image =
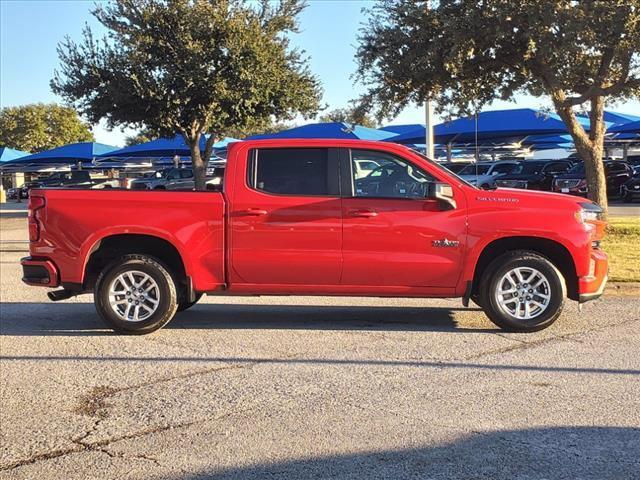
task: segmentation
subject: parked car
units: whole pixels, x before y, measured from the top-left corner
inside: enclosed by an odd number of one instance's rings
[[[458,161],[460,162],[442,162],[440,165],[446,168],[452,172],[457,174],[463,169],[467,166],[472,164],[472,162]]]
[[[629,203],[633,202],[634,199],[640,198],[640,165],[633,168],[633,177],[622,184],[620,192],[620,196],[623,201]]]
[[[557,176],[553,182],[553,191],[586,197],[588,190],[585,174],[585,166],[583,162],[575,164],[566,174]],[[611,197],[619,194],[621,185],[633,177],[633,171],[630,165],[624,162],[617,160],[606,160],[604,163],[607,188],[607,192]]]
[[[565,173],[573,166],[572,162],[565,160],[527,160],[521,162],[508,173],[499,176],[495,181],[496,187],[528,189],[537,190],[550,191],[554,177]]]
[[[508,330],[533,331],[549,327],[561,313],[566,296],[581,303],[601,296],[607,279],[608,258],[599,245],[604,232],[600,206],[573,196],[509,189],[484,192],[416,152],[393,143],[346,140],[313,140],[271,139],[231,143],[222,192],[203,191],[142,193],[125,190],[34,190],[29,201],[30,256],[22,259],[23,281],[29,285],[63,288],[48,294],[53,301],[92,291],[98,313],[115,331],[140,334],[160,329],[179,311],[189,308],[203,295],[329,295],[391,297],[461,297],[465,306],[470,299],[479,304],[494,323]],[[370,159],[386,170],[373,182],[357,185],[354,162]]]
[[[467,166],[458,173],[459,177],[472,184],[477,186],[482,189],[488,189],[495,188],[495,180],[498,175],[510,173],[520,162],[518,161],[499,161],[495,162],[480,162],[471,164]]]
[[[129,182],[129,188],[133,190],[192,190],[195,186],[193,171],[189,168],[176,168],[172,167],[149,173],[144,175]]]
[[[101,178],[93,178],[88,170],[72,170],[74,171],[55,172],[46,177],[24,183],[21,187],[17,188],[9,189],[8,196],[11,199],[17,199],[19,193],[21,199],[29,198],[29,193],[32,188],[85,188],[89,189],[94,188],[114,188],[119,186],[119,180],[115,179]]]

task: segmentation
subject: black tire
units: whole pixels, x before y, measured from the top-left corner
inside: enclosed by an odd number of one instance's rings
[[[99,314],[108,326],[118,333],[129,334],[145,334],[153,332],[163,327],[174,317],[178,306],[175,282],[168,269],[158,260],[150,256],[137,254],[130,254],[122,257],[108,265],[100,274],[96,282],[94,294],[94,303]],[[126,320],[119,317],[110,305],[109,288],[118,276],[128,271],[137,271],[148,275],[157,284],[157,298],[158,304],[155,310],[149,317],[139,321]]]
[[[203,294],[201,293],[197,293],[195,297],[195,300],[191,302],[186,300],[180,300],[178,304],[177,311],[180,312],[184,311],[188,309],[194,305],[201,299]]]
[[[493,261],[484,271],[480,285],[480,299],[482,307],[486,314],[493,323],[505,330],[517,332],[535,332],[549,327],[560,315],[564,306],[566,295],[566,286],[564,278],[558,269],[546,258],[535,252],[520,250],[505,253]],[[496,292],[500,286],[499,284],[506,274],[516,268],[535,269],[546,279],[548,286],[548,291],[539,294],[550,295],[545,309],[531,319],[520,319],[507,311],[509,307],[503,307],[499,304]],[[536,297],[536,293],[527,294],[533,290],[523,288],[522,298],[525,299],[532,295],[534,300],[545,301],[540,297]],[[510,304],[516,304],[517,312],[520,312],[519,300]],[[514,299],[518,294],[510,294]],[[531,286],[524,283],[525,287]]]

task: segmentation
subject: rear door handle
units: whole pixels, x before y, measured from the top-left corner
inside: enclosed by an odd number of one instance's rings
[[[366,218],[372,218],[377,216],[378,214],[377,212],[370,210],[354,210],[349,212],[349,215],[353,217]]]
[[[248,216],[258,216],[267,215],[268,212],[266,210],[257,208],[249,208],[249,209],[242,211],[241,214]]]

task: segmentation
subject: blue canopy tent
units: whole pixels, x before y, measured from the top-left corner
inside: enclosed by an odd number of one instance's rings
[[[333,122],[329,123],[314,123],[274,133],[255,135],[248,137],[247,140],[270,139],[282,139],[286,138],[295,139],[308,139],[312,138],[325,139],[356,139],[381,141],[395,136],[396,134],[392,132],[379,130],[365,127],[358,125],[340,122]]]
[[[397,134],[402,134],[417,130],[421,128],[425,128],[424,124],[402,124],[400,125],[390,125],[380,128],[380,130],[391,132]]]
[[[640,121],[640,117],[635,115],[628,114],[605,110],[603,115],[605,123],[616,125],[628,124],[627,123]],[[582,114],[581,117],[588,118],[588,114]]]
[[[624,124],[618,125],[608,128],[607,133],[613,133],[640,134],[640,119],[639,121],[631,122]]]
[[[177,135],[173,138],[162,138],[148,142],[118,149],[98,156],[101,158],[111,158],[115,157],[124,158],[159,158],[166,157],[172,159],[175,155],[189,157],[191,154],[189,146],[185,142],[181,135]],[[226,148],[228,144],[239,140],[228,137],[214,144],[214,150],[218,150]],[[200,148],[202,152],[205,149],[207,137],[202,135],[200,142]]]
[[[486,141],[491,140],[495,142],[504,144],[521,141],[530,135],[544,135],[566,133],[567,129],[564,124],[557,115],[549,114],[531,109],[518,109],[487,111],[479,113],[477,120],[473,117],[456,119],[452,121],[439,124],[434,127],[435,143],[444,144],[469,144],[474,143],[477,135],[478,140]],[[424,143],[426,131],[424,126],[417,129],[394,137],[387,141],[406,144]],[[579,118],[580,122],[588,129],[589,123],[588,119]]]
[[[117,149],[117,147],[94,142],[81,142],[58,147],[45,151],[23,157],[3,163],[3,168],[9,167],[15,170],[30,168],[32,169],[44,166],[58,165],[70,165],[90,163],[99,155],[104,154]]]
[[[24,157],[30,155],[30,153],[6,147],[0,147],[0,162],[5,162],[13,160]]]

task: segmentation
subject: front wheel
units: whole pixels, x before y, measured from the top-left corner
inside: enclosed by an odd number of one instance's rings
[[[126,255],[112,263],[103,270],[97,279],[94,296],[95,307],[102,318],[115,332],[131,334],[147,334],[159,329],[168,323],[175,315],[178,305],[175,283],[167,268],[154,258],[146,255]]]
[[[481,299],[484,311],[493,323],[506,330],[521,332],[533,332],[547,328],[558,318],[562,311],[566,295],[566,286],[562,274],[548,259],[534,252],[528,251],[512,251],[499,257],[486,269],[482,280]]]

